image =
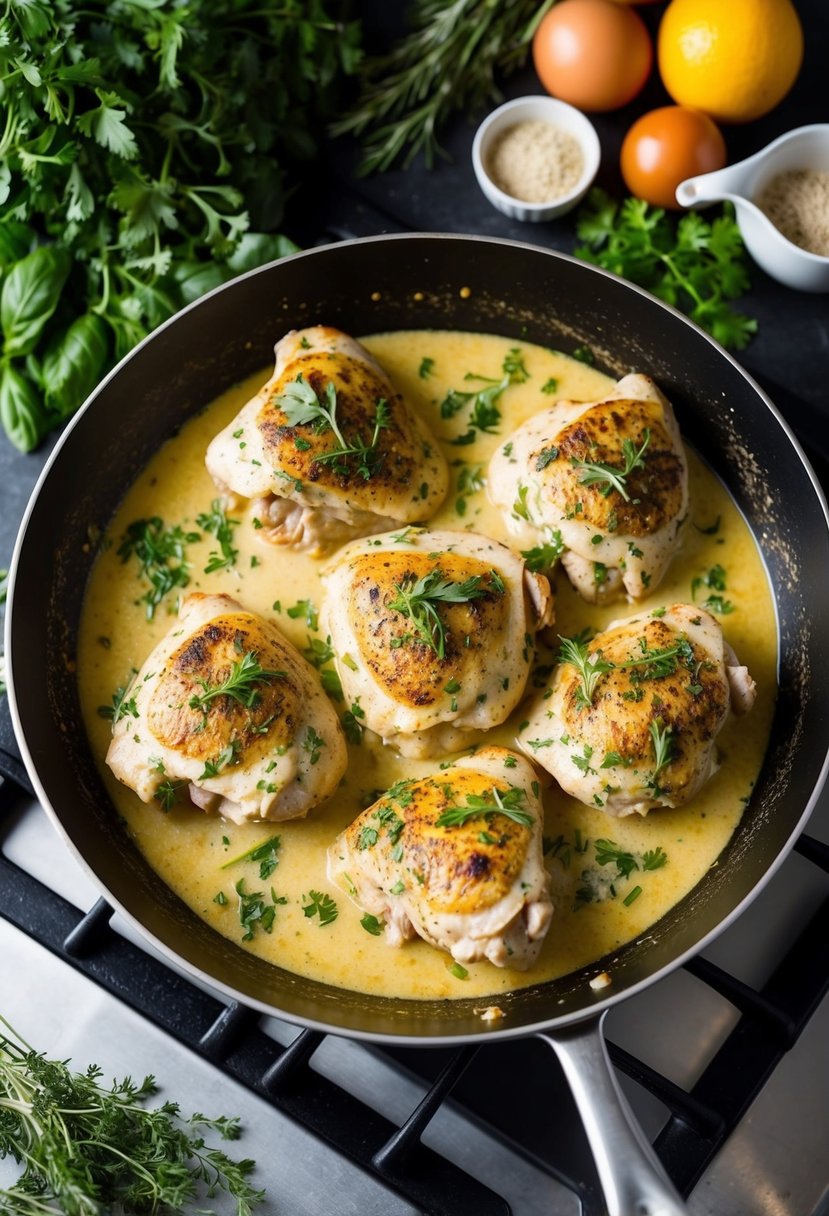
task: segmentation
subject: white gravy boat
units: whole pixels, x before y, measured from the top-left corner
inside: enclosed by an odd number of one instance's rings
[[[829,257],[807,252],[791,242],[779,231],[753,201],[777,174],[792,170],[809,169],[829,173],[829,124],[812,124],[786,133],[749,158],[721,170],[686,179],[677,187],[676,197],[681,206],[695,208],[715,201],[730,200],[735,206],[737,220],[745,244],[752,257],[767,273],[787,286],[813,292],[829,292]]]

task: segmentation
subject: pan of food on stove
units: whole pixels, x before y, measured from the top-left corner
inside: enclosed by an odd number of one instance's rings
[[[7,643],[11,703],[20,746],[38,796],[105,896],[169,958],[231,997],[296,1023],[365,1039],[429,1045],[540,1034],[558,1052],[585,1118],[611,1212],[680,1212],[682,1205],[624,1110],[600,1036],[604,1012],[685,961],[732,921],[773,874],[804,824],[824,780],[829,732],[829,631],[815,606],[829,569],[826,504],[800,448],[770,400],[713,340],[669,306],[607,273],[553,252],[502,240],[410,234],[353,241],[292,256],[222,286],[160,327],[103,381],[64,436],[34,494],[20,532],[10,580]]]

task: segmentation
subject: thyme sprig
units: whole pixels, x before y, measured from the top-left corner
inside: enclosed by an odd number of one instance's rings
[[[436,567],[426,575],[416,579],[413,575],[405,576],[400,584],[393,585],[398,595],[387,603],[388,609],[408,617],[414,627],[414,637],[426,645],[441,659],[445,658],[446,640],[446,629],[436,605],[442,603],[464,603],[480,598],[497,589],[495,585],[491,587],[485,586],[481,575],[475,575],[461,582],[456,582],[447,577],[440,568]],[[408,634],[397,641],[399,645],[413,636]]]
[[[559,635],[560,642],[559,661],[570,664],[576,668],[580,677],[580,683],[576,691],[576,703],[579,708],[591,708],[596,687],[602,676],[615,669],[615,663],[605,659],[601,650],[589,651],[588,642],[579,637],[564,638]]]
[[[457,805],[446,808],[436,820],[436,826],[441,827],[463,826],[471,820],[490,817],[496,814],[500,814],[523,826],[531,826],[535,818],[520,806],[526,800],[526,793],[521,787],[511,786],[504,794],[494,785],[487,796],[471,794],[467,795],[465,806]]]
[[[239,1137],[240,1130],[237,1118],[182,1115],[178,1103],[167,1101],[152,1109],[144,1104],[158,1089],[152,1075],[135,1084],[129,1077],[105,1086],[101,1067],[92,1064],[83,1072],[72,1071],[67,1062],[51,1060],[34,1050],[0,1017],[5,1032],[0,1033],[0,1156],[10,1156],[23,1167],[20,1178],[0,1194],[0,1210],[9,1216],[35,1216],[39,1213],[63,1212],[83,1216],[109,1211],[156,1212],[191,1210],[195,1200],[224,1191],[234,1198],[237,1216],[247,1216],[264,1195],[249,1184],[254,1161],[233,1159],[205,1142],[206,1131],[230,1141]]]
[[[357,473],[367,481],[374,475],[383,457],[378,446],[381,431],[390,425],[389,403],[383,398],[376,400],[373,433],[367,444],[359,434],[350,443],[345,437],[337,417],[337,394],[334,382],[328,381],[321,399],[311,384],[300,373],[295,380],[287,385],[282,395],[276,398],[276,403],[282,410],[291,426],[314,424],[318,432],[331,429],[339,445],[330,451],[314,456],[314,462],[323,464],[330,463],[339,475],[347,476],[350,470],[345,462],[349,457],[357,457]]]
[[[571,462],[574,467],[581,469],[580,484],[587,485],[600,484],[599,492],[606,497],[615,489],[627,503],[631,500],[627,488],[626,479],[635,469],[643,466],[646,452],[650,444],[651,432],[647,427],[643,432],[643,439],[640,447],[636,448],[632,440],[627,438],[622,441],[622,450],[625,464],[621,468],[602,462],[594,462],[573,458]]]

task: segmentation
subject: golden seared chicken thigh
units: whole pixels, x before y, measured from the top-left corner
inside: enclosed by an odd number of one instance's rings
[[[378,363],[359,342],[335,328],[318,326],[288,333],[275,346],[275,372],[261,390],[210,443],[205,460],[209,472],[221,490],[254,502],[254,513],[263,526],[262,536],[274,543],[319,552],[357,536],[378,532],[399,524],[428,520],[440,505],[448,487],[447,463],[424,423],[409,408]]]
[[[522,697],[533,656],[535,632],[553,619],[548,580],[526,570],[522,560],[507,547],[486,537],[469,532],[407,529],[352,543],[335,556],[324,578],[326,594],[322,612],[323,628],[331,637],[346,701],[359,706],[362,724],[407,756],[424,757],[459,750],[474,741],[474,734],[503,722]]]
[[[462,963],[486,959],[498,966],[524,970],[535,961],[553,913],[542,849],[543,815],[532,767],[522,758],[503,748],[486,747],[432,777],[399,782],[363,813],[329,846],[328,877],[344,888],[361,909],[385,923],[385,942],[395,947],[418,935]]]
[[[236,822],[300,818],[334,791],[347,765],[345,744],[337,717],[314,671],[272,623],[248,611],[229,596],[192,593],[185,598],[175,625],[153,650],[125,694],[126,711],[116,720],[106,760],[114,775],[147,802],[156,799],[168,810],[180,788],[186,787],[194,804]]]
[[[582,403],[563,400],[530,418],[496,452],[489,467],[488,492],[522,547],[547,546],[551,565],[558,555],[572,583],[583,598],[591,602],[609,602],[623,594],[638,600],[658,586],[676,549],[688,511],[687,465],[682,442],[671,405],[648,376],[631,374],[621,379],[603,401]]]
[[[657,806],[677,807],[687,802],[718,769],[715,741],[731,709],[739,715],[753,708],[755,683],[723,637],[721,627],[710,613],[692,604],[680,604],[613,623],[588,644],[572,639],[562,641],[561,659],[549,687],[530,707],[528,724],[521,734],[521,747],[553,775],[564,790],[587,805],[600,807],[612,816],[643,815]]]

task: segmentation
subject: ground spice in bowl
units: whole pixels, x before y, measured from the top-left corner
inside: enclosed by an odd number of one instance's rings
[[[542,120],[531,119],[516,123],[502,131],[494,140],[486,160],[487,173],[498,188],[511,197],[529,203],[545,203],[568,194],[577,184],[584,170],[584,154],[578,141],[574,136],[554,125]]]
[[[786,171],[776,175],[755,199],[757,205],[781,233],[791,242],[810,253],[829,257],[829,173],[810,169]]]

